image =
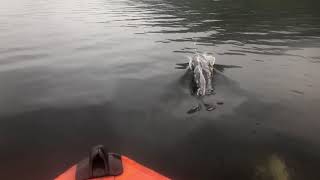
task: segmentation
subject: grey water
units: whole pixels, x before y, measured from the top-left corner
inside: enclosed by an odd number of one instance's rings
[[[10,179],[43,180],[52,179],[83,158],[92,145],[103,144],[111,151],[123,154],[164,175],[177,180],[209,180],[213,179],[228,180],[320,180],[320,152],[320,20],[319,1],[314,0],[101,0],[0,0],[0,179]],[[179,63],[185,63],[195,51],[213,53],[217,64],[239,68],[223,68],[214,78],[215,95],[206,97],[206,101],[215,104],[217,108],[210,112],[204,111],[188,114],[188,110],[198,102],[189,92],[187,70],[174,68]]]

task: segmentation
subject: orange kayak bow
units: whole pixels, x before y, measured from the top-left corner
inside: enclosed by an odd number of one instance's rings
[[[170,180],[170,179],[142,165],[132,160],[125,156],[113,153],[106,153],[103,146],[100,145],[93,148],[90,154],[89,158],[83,160],[77,164],[73,166],[55,179],[56,180]]]

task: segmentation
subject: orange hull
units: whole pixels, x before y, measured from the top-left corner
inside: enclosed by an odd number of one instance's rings
[[[123,167],[123,172],[121,175],[104,177],[91,179],[89,180],[170,180],[170,179],[148,168],[147,168],[140,164],[124,156],[121,156]],[[57,180],[76,180],[76,175],[77,165],[74,165],[69,169],[65,172],[56,178],[54,179]]]

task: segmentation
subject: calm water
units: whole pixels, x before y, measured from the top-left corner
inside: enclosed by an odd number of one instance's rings
[[[320,120],[320,21],[319,0],[309,0],[154,0],[0,0],[0,179],[11,179],[45,180],[53,178],[86,155],[91,145],[106,144],[110,150],[124,154],[174,179],[187,180],[221,179],[226,180],[320,180]],[[176,63],[185,63],[195,47],[199,52],[210,52],[215,54],[218,64],[240,66],[236,68],[227,68],[215,76],[214,82],[216,95],[206,98],[210,102],[225,102],[212,112],[202,111],[191,115],[186,113],[197,101],[189,92],[185,70],[175,69]]]

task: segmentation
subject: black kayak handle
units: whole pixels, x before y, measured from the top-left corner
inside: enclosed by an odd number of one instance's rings
[[[89,176],[92,178],[96,178],[110,175],[109,171],[110,171],[108,159],[107,160],[106,154],[104,150],[103,146],[100,145],[93,148],[92,149],[90,153],[89,160]]]
[[[121,159],[121,155],[114,153],[106,153],[104,146],[100,145],[99,145],[92,148],[89,157],[77,164],[76,176],[76,180],[85,180],[103,177],[112,176],[117,176],[122,174],[123,172],[123,168]]]

